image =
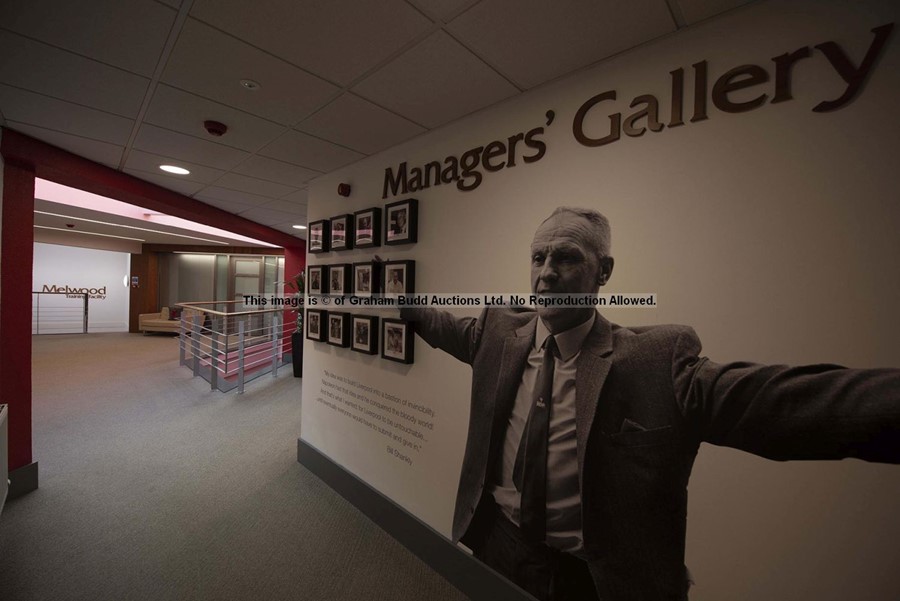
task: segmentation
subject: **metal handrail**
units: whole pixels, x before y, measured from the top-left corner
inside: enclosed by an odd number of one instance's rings
[[[200,307],[202,305],[231,305],[240,303],[243,304],[243,301],[195,301],[174,304],[178,307],[200,310],[211,315],[224,316],[231,316],[254,315],[265,313],[294,310],[300,309],[300,307],[285,306],[262,309],[256,309],[245,311],[224,312]]]
[[[287,362],[290,337],[282,313],[293,307],[281,307],[229,312],[207,307],[221,305],[232,306],[242,301],[202,301],[175,303],[183,310],[180,325],[180,343],[179,362],[208,381],[212,390],[229,391],[237,386],[239,393],[243,392],[245,382],[266,373],[272,373],[273,377],[277,377],[278,368]]]
[[[32,311],[33,309],[34,333],[40,336],[41,308],[40,300],[42,295],[62,295],[68,298],[82,297],[81,319],[82,331],[83,334],[88,332],[89,312],[89,293],[60,292],[38,291],[32,291],[33,299]],[[73,315],[77,308],[55,307],[45,307],[44,310],[57,310],[71,312]],[[53,320],[58,324],[61,320]]]

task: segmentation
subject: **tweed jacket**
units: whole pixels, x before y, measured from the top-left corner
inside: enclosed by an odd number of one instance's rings
[[[900,462],[900,369],[857,370],[828,364],[794,367],[741,363],[719,364],[700,357],[701,343],[692,328],[681,326],[618,327],[598,315],[576,362],[576,435],[585,551],[600,597],[605,600],[687,599],[684,559],[688,479],[701,441],[737,448],[774,460],[859,458],[873,461]],[[430,344],[473,366],[473,376],[468,434],[453,521],[452,539],[477,544],[479,519],[473,519],[498,460],[507,422],[535,334],[537,314],[530,310],[486,309],[479,318],[460,318],[432,309],[403,309],[400,316],[415,322],[416,332]]]

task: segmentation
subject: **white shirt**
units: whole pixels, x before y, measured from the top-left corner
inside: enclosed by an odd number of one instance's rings
[[[583,548],[581,500],[578,472],[575,410],[576,402],[575,376],[577,359],[584,341],[594,325],[596,315],[592,315],[590,319],[575,327],[554,336],[559,352],[554,365],[553,393],[550,414],[550,431],[548,444],[547,521],[546,545],[568,552],[576,552]],[[543,345],[550,333],[541,320],[537,319],[535,341],[527,361],[508,422],[503,448],[498,483],[493,484],[490,491],[506,517],[515,524],[519,525],[521,496],[514,485],[512,476],[518,450],[533,400],[533,396],[543,358]]]

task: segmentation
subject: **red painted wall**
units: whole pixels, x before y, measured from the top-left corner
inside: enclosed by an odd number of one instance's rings
[[[22,166],[13,160],[5,159],[3,183],[2,227],[0,253],[0,333],[2,337],[0,348],[0,403],[8,404],[9,451],[9,471],[32,463],[31,358],[31,296],[33,249],[33,228],[34,172],[27,166]]]

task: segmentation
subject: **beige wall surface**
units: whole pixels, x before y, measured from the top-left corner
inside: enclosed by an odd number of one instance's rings
[[[605,292],[656,292],[660,303],[656,309],[604,308],[604,316],[623,325],[682,323],[694,326],[712,360],[799,364],[826,362],[858,367],[900,367],[900,211],[898,207],[900,134],[896,100],[900,94],[900,33],[894,31],[854,101],[834,112],[812,112],[817,103],[839,97],[847,85],[815,45],[834,40],[858,67],[874,37],[872,29],[900,18],[900,3],[892,1],[770,0],[713,19],[481,112],[313,182],[308,215],[311,221],[382,204],[384,170],[406,160],[411,168],[543,126],[547,152],[541,160],[488,174],[473,192],[442,184],[406,196],[420,200],[419,242],[413,245],[310,256],[310,264],[349,263],[373,256],[417,260],[417,292],[528,292],[528,247],[537,224],[557,205],[590,206],[611,219],[616,270]],[[778,463],[703,444],[690,485],[687,562],[697,581],[692,600],[796,599],[885,601],[900,598],[900,576],[896,568],[896,542],[900,537],[900,468],[854,461]],[[468,368],[417,340],[415,364],[407,367],[307,340],[302,437],[444,534],[448,534],[466,431],[470,380]],[[326,371],[434,408],[434,429],[408,464],[386,453],[384,435],[319,402]],[[615,89],[618,99],[597,106],[585,121],[586,132],[598,137],[608,130],[610,112],[628,113],[632,98],[651,93],[660,100],[660,121],[669,123],[670,71],[685,69],[685,124],[589,149],[574,140],[572,126],[577,109],[592,96]],[[707,120],[692,123],[694,62],[707,60],[710,84],[734,66],[756,64],[768,71],[769,83],[732,94],[737,101],[768,93],[764,105],[745,113],[727,113],[709,103]],[[774,57],[806,46],[813,51],[792,69],[793,100],[772,104]],[[345,200],[334,192],[339,181],[352,184],[354,193]],[[552,125],[544,126],[549,109],[556,113]]]

